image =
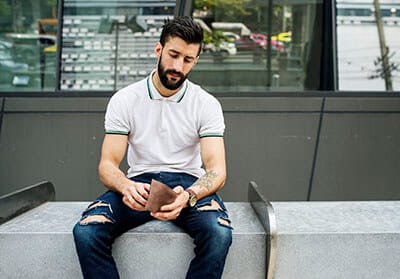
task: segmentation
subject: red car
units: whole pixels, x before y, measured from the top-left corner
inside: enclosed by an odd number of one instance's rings
[[[264,48],[252,38],[249,36],[243,35],[245,36],[239,36],[238,34],[231,32],[223,32],[223,35],[229,39],[230,41],[234,43],[237,50],[238,51],[250,51],[261,50]]]
[[[267,35],[262,34],[258,33],[252,33],[250,36],[251,40],[252,39],[265,49],[267,46],[267,39],[268,39]],[[283,52],[284,50],[284,45],[283,43],[276,40],[271,39],[271,44],[272,50],[278,51],[279,52]]]

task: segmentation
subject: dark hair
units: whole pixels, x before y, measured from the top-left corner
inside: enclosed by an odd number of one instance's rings
[[[176,18],[170,20],[168,19],[166,20],[161,33],[160,40],[161,45],[164,46],[167,41],[172,37],[178,37],[185,41],[186,43],[191,44],[199,44],[199,50],[198,54],[200,54],[201,49],[203,40],[203,31],[199,24],[198,24],[191,18],[187,16],[174,17]]]

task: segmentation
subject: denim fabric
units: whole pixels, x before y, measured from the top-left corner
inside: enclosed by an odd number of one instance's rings
[[[130,209],[122,201],[122,195],[109,191],[99,197],[82,213],[81,221],[88,216],[101,215],[107,218],[110,222],[78,222],[73,229],[73,233],[78,256],[84,278],[120,278],[115,262],[111,254],[113,240],[128,230],[154,219],[147,211],[141,212]],[[193,238],[195,246],[195,255],[190,264],[186,278],[221,278],[227,254],[232,241],[232,230],[226,208],[221,199],[216,193],[200,200],[194,208],[185,208],[177,219],[173,221]],[[196,177],[183,173],[160,172],[144,174],[131,178],[135,181],[149,183],[153,179],[157,179],[172,188],[179,185],[186,189],[196,181]]]

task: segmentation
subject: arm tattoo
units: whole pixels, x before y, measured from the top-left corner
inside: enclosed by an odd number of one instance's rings
[[[213,184],[213,180],[219,175],[213,170],[211,170],[207,172],[194,183],[193,186],[201,188],[205,188],[209,191],[212,188]]]

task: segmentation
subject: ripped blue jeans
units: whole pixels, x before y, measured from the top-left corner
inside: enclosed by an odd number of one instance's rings
[[[73,232],[76,249],[84,278],[119,278],[117,267],[112,255],[112,244],[115,238],[129,230],[154,219],[147,211],[135,211],[126,206],[122,201],[122,196],[112,191],[108,191],[95,200],[83,213],[81,219],[74,227]],[[221,199],[216,193],[198,201],[197,205],[192,208],[186,207],[177,219],[172,221],[186,232],[193,238],[195,246],[195,256],[192,260],[185,278],[197,278],[202,279],[221,278],[229,248],[232,242],[232,229],[226,209]],[[190,174],[180,173],[161,172],[159,173],[147,173],[131,178],[135,181],[149,183],[153,179],[157,179],[172,188],[179,185],[186,189],[198,179]],[[85,221],[86,217],[95,216],[104,218],[104,222],[92,221]]]

